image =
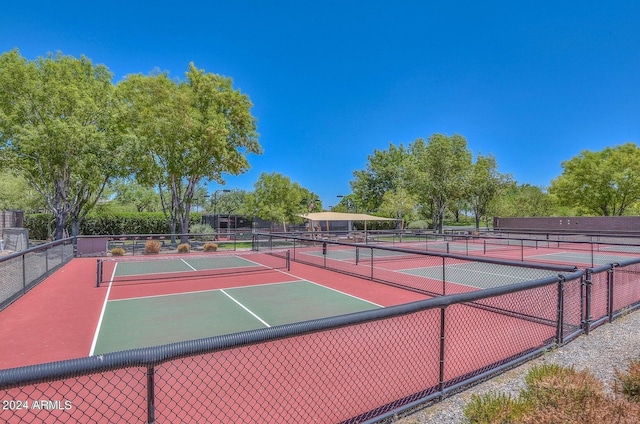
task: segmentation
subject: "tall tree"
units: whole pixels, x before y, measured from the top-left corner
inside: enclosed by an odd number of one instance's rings
[[[109,190],[113,192],[111,197],[114,201],[123,206],[129,206],[137,212],[151,212],[160,211],[160,198],[158,193],[151,188],[141,185],[130,179],[119,179],[109,185]]]
[[[464,198],[472,158],[471,153],[468,149],[466,139],[460,135],[447,136],[442,134],[435,134],[430,136],[426,145],[423,139],[417,139],[410,147],[414,162],[411,168],[413,183],[410,188],[423,200],[424,204],[430,204],[433,211],[434,226],[439,232],[443,231],[444,216],[447,206],[453,201]]]
[[[22,57],[17,49],[0,55],[0,164],[21,176],[42,195],[55,217],[55,239],[62,239],[67,220],[71,220],[73,235],[77,234],[80,222],[95,204],[108,182],[124,172],[124,138],[119,127],[121,104],[116,97],[111,72],[104,65],[94,65],[84,55],[79,59],[59,53],[29,61]]]
[[[256,121],[250,111],[252,104],[247,96],[232,87],[232,79],[205,72],[190,63],[185,81],[174,81],[166,74],[128,76],[118,87],[129,107],[129,118],[138,142],[137,146],[140,157],[137,177],[144,184],[157,184],[174,233],[179,222],[183,234],[188,233],[189,216],[196,188],[201,182],[214,181],[224,185],[223,173],[237,175],[246,172],[249,168],[247,153],[261,153],[261,148],[257,140]]]
[[[562,162],[563,173],[553,180],[549,191],[556,199],[560,205],[580,208],[584,213],[606,216],[622,216],[627,208],[640,200],[640,148],[634,143],[628,143],[614,147],[608,147],[599,152],[585,150],[575,157],[567,161]]]
[[[297,183],[292,181],[287,177],[281,174],[275,173],[262,173],[258,180],[254,185],[254,191],[248,195],[248,201],[252,213],[259,218],[269,221],[282,223],[283,228],[286,232],[287,223],[291,223],[302,222],[300,215],[309,212],[308,198],[318,199],[316,194],[302,187]]]
[[[408,190],[401,186],[400,188],[386,192],[383,197],[383,201],[379,211],[386,216],[400,220],[402,230],[405,226],[406,219],[412,215],[415,209],[418,200]]]
[[[476,229],[479,229],[481,219],[487,215],[492,202],[503,191],[512,184],[513,178],[509,175],[499,174],[497,167],[497,163],[494,156],[490,155],[484,156],[479,154],[471,169],[467,183],[468,192],[467,197],[475,218],[475,223]]]
[[[500,195],[491,202],[489,210],[494,216],[507,217],[539,217],[550,216],[558,214],[554,209],[551,197],[543,188],[526,184],[518,185],[514,182],[511,182]]]
[[[359,210],[367,212],[375,212],[380,208],[384,194],[390,190],[394,190],[403,185],[409,153],[403,145],[397,146],[390,144],[388,150],[374,150],[374,153],[368,157],[366,169],[353,172],[354,178],[350,183],[353,193],[353,201],[359,206]]]

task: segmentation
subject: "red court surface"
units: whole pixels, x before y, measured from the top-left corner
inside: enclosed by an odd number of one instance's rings
[[[88,356],[107,293],[108,287],[96,288],[96,258],[75,258],[26,294],[0,312],[0,338],[3,344],[0,354],[0,369],[10,368]],[[340,274],[314,267],[292,262],[290,272],[274,271],[257,272],[245,275],[231,275],[197,279],[191,278],[178,282],[167,282],[136,284],[112,287],[108,298],[116,299],[231,287],[299,279],[305,279],[384,306],[390,306],[425,299],[424,295]]]

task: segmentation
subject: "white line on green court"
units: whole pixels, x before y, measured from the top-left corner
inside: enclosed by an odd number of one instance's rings
[[[246,311],[267,327],[271,327],[271,325],[270,325],[240,302],[227,293],[224,289],[221,289],[220,291]]]
[[[180,260],[183,262],[190,268],[194,271],[197,271],[197,269],[190,265],[187,261],[182,258]]]
[[[328,287],[322,284],[311,281],[305,278],[303,278],[282,270],[276,269],[276,271],[293,278],[298,279],[298,281],[305,281],[310,283],[336,292],[353,298],[373,305],[379,307],[383,308],[383,306],[370,301],[341,291],[330,287]]]
[[[329,287],[326,286],[312,281],[307,280],[303,280],[310,283],[329,290],[336,292],[341,294],[361,301],[382,308],[384,308],[384,306],[378,304],[351,294]]]
[[[101,312],[94,335],[91,347],[90,348],[89,356],[92,356],[94,352],[96,347],[99,334],[102,324],[106,309],[112,284],[111,284],[115,277],[116,270],[118,264],[116,263],[113,270],[111,278],[108,285],[103,305]]]

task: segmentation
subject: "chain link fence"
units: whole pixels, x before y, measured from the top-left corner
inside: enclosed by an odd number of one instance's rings
[[[485,275],[492,283],[474,290],[454,291],[426,300],[381,309],[186,342],[0,371],[0,420],[7,423],[38,422],[126,422],[130,423],[191,422],[301,422],[372,423],[389,418],[414,406],[439,399],[539,355],[591,329],[598,321],[612,319],[640,305],[639,260],[584,272],[569,268],[536,279],[529,269],[522,276],[530,280],[505,282]],[[259,240],[255,249],[296,247],[292,260],[302,259],[320,266],[331,264],[337,271],[378,278],[378,265],[385,265],[385,273],[395,264],[415,261],[446,274],[451,266],[473,262],[449,255],[396,260],[384,257],[378,262],[381,252],[365,249],[364,258],[359,246],[340,246],[281,238]],[[413,290],[432,291],[418,280],[432,277],[407,275],[406,287]],[[491,272],[487,261],[473,272]],[[399,249],[389,249],[386,254],[409,254]],[[349,257],[338,261],[346,247]],[[390,284],[402,283],[396,276]],[[463,284],[474,283],[473,277]]]
[[[0,258],[0,311],[21,296],[74,257],[72,237],[11,254]]]

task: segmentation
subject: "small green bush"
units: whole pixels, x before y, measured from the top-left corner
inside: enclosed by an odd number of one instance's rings
[[[464,407],[464,413],[471,424],[513,423],[522,416],[526,410],[526,406],[523,402],[508,395],[490,393],[482,395],[472,395],[472,400]]]
[[[125,254],[125,250],[121,247],[111,248],[110,252],[112,256],[122,256]]]
[[[160,252],[161,248],[162,245],[160,241],[156,240],[148,240],[145,244],[145,252],[148,254],[156,254]]]
[[[180,253],[189,253],[190,251],[190,245],[187,243],[183,243],[178,245],[177,250]]]
[[[629,367],[626,371],[614,370],[615,378],[614,389],[616,393],[624,395],[629,400],[633,402],[640,403],[640,359],[630,361]]]
[[[417,221],[409,222],[406,227],[408,229],[427,229],[429,228],[429,224],[427,221],[423,220],[419,220]]]

